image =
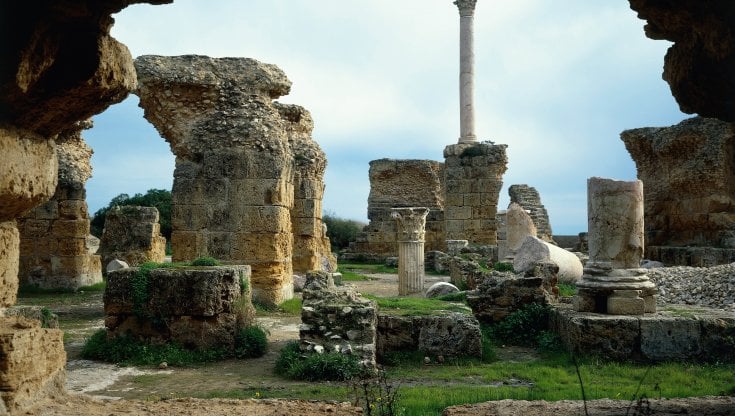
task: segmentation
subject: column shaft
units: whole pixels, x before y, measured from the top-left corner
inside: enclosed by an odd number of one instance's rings
[[[424,288],[424,241],[402,241],[398,243],[399,253],[399,265],[398,269],[399,291],[399,295],[402,296],[414,293],[423,292]]]

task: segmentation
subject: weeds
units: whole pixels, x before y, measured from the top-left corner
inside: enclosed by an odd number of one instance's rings
[[[265,330],[258,326],[250,326],[239,330],[235,337],[235,346],[234,353],[235,357],[240,359],[247,358],[255,358],[263,356],[267,351],[268,344],[267,339],[267,334]]]
[[[353,404],[362,407],[366,416],[401,416],[405,414],[406,409],[398,406],[399,396],[399,386],[389,382],[384,371],[380,369],[375,377],[358,379],[351,382],[353,392],[354,400]]]
[[[576,286],[572,284],[558,283],[557,287],[558,287],[560,296],[567,297],[574,296],[576,293]]]
[[[204,256],[206,257],[200,257],[196,259],[191,262],[191,266],[219,266],[220,262],[212,257],[208,257]]]
[[[493,265],[493,269],[499,272],[514,272],[512,263],[498,262],[497,262]]]
[[[332,352],[302,354],[298,341],[293,341],[286,345],[282,350],[275,364],[274,373],[294,380],[317,381],[329,380],[334,381],[345,381],[363,375],[363,369],[355,356]]]

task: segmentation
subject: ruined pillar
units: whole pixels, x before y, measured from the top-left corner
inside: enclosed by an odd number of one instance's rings
[[[645,274],[646,270],[639,267],[643,254],[643,184],[640,180],[628,182],[594,177],[588,180],[588,224],[589,258],[584,269],[584,275],[577,285],[578,293],[574,300],[575,309],[579,311],[627,315],[638,315],[656,310],[655,298],[656,288]]]
[[[20,235],[19,281],[21,285],[32,285],[47,289],[70,289],[75,290],[83,286],[88,286],[102,281],[100,257],[87,246],[90,224],[87,206],[85,199],[86,194],[85,185],[91,174],[92,168],[90,162],[92,151],[81,136],[81,130],[91,128],[92,120],[76,123],[71,129],[62,131],[57,137],[56,152],[59,164],[57,185],[54,195],[50,200],[28,212],[18,219],[18,227]]]
[[[412,207],[408,208],[396,208],[392,210],[391,216],[397,221],[397,235],[399,258],[399,295],[403,296],[424,291],[424,242],[426,217],[430,209],[422,207]]]
[[[202,256],[210,256],[227,262],[252,265],[253,297],[264,304],[274,305],[293,297],[292,263],[294,243],[293,222],[297,217],[305,220],[296,229],[310,244],[315,241],[308,234],[320,231],[316,214],[323,189],[316,179],[322,168],[321,161],[308,162],[302,159],[319,154],[316,148],[304,149],[302,136],[310,129],[299,117],[306,116],[306,112],[287,106],[278,106],[273,100],[288,93],[292,84],[278,67],[246,58],[211,58],[204,56],[189,55],[176,57],[142,56],[135,60],[139,84],[137,92],[146,117],[170,144],[176,158],[172,196],[172,248],[174,261],[190,260]],[[294,216],[296,159],[299,166],[311,165],[299,174],[301,207],[311,204],[302,217]]]
[[[507,168],[506,145],[497,145],[490,142],[481,142],[473,144],[456,144],[447,146],[444,150],[445,164],[445,210],[444,214],[446,239],[465,239],[472,245],[497,245],[497,225],[496,218],[499,195],[502,185],[502,176]]]
[[[104,228],[100,243],[99,252],[102,258],[102,262],[106,269],[110,262],[117,259],[125,262],[130,266],[137,266],[147,262],[161,263],[165,260],[166,239],[160,233],[159,213],[156,207],[130,206],[117,206],[110,209],[106,214]]]
[[[474,88],[474,37],[473,30],[474,11],[477,0],[457,0],[453,3],[458,6],[460,17],[460,75],[459,79],[460,93],[460,133],[459,143],[473,143],[477,142],[475,131]]]
[[[525,209],[518,204],[512,202],[509,207],[506,213],[506,223],[507,249],[503,250],[506,256],[501,259],[504,261],[513,260],[517,251],[525,241],[526,237],[530,236],[537,237],[537,231],[532,219]]]
[[[293,253],[292,260],[294,273],[305,273],[309,271],[336,271],[336,259],[332,257],[330,242],[324,230],[325,225],[322,220],[322,203],[325,186],[324,175],[327,164],[326,155],[320,147],[311,137],[314,124],[310,113],[300,106],[275,102],[275,106],[278,110],[285,125],[294,160],[293,182],[294,196],[291,218],[293,237]]]

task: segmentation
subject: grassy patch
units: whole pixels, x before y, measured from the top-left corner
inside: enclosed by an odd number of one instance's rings
[[[283,302],[278,306],[278,310],[279,310],[290,315],[294,315],[298,316],[301,314],[302,304],[302,300],[299,298],[293,298]]]
[[[278,374],[291,379],[310,381],[319,381],[323,380],[340,381],[350,380],[361,375],[363,371],[356,356],[330,352],[305,354],[300,351],[298,342],[295,341],[288,344],[282,349],[281,354],[277,360],[274,371]]]
[[[576,285],[570,284],[560,283],[557,285],[559,289],[559,295],[562,296],[567,297],[574,296],[576,293]]]
[[[255,358],[263,356],[267,351],[268,344],[266,331],[258,326],[251,326],[239,330],[235,337],[235,349],[234,353],[236,358]]]
[[[108,339],[106,330],[102,329],[93,334],[87,341],[81,353],[82,358],[109,362],[124,365],[157,365],[164,361],[173,366],[184,366],[199,363],[216,361],[226,358],[229,354],[223,349],[217,348],[190,350],[176,343],[152,344],[139,341],[131,336],[125,336]]]
[[[442,301],[453,302],[465,302],[467,297],[466,292],[467,291],[459,291],[461,292],[456,292],[443,295],[437,297],[435,298]]]
[[[467,314],[471,314],[471,309],[463,303],[449,302],[437,299],[405,297],[378,297],[370,295],[365,295],[366,298],[376,301],[379,307],[381,312],[398,315],[433,315],[444,311],[457,312]]]
[[[50,289],[42,288],[37,285],[21,285],[18,290],[18,295],[22,297],[28,297],[36,295],[68,294],[90,292],[101,292],[105,290],[106,285],[105,280],[92,285],[84,286],[75,289],[67,288],[62,288]]]

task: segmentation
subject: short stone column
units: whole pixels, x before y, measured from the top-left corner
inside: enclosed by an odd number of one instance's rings
[[[643,183],[639,180],[629,182],[593,177],[588,180],[588,231],[589,259],[586,265],[582,279],[577,285],[578,293],[574,300],[575,309],[579,311],[626,315],[640,315],[646,312],[655,312],[656,308],[655,300],[656,286],[646,275],[646,269],[640,268],[640,262],[643,256],[644,231],[643,226]]]
[[[407,208],[392,208],[391,217],[397,220],[397,237],[399,257],[399,295],[401,296],[424,291],[424,244],[426,219],[429,209],[424,207],[411,207]]]

